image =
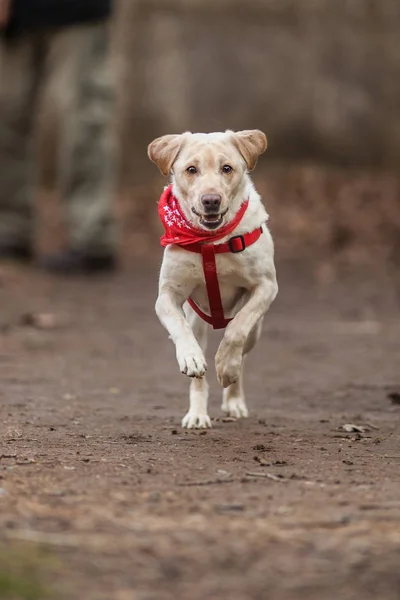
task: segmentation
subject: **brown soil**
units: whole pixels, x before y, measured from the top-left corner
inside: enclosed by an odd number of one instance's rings
[[[398,432],[400,380],[400,324],[385,288],[335,286],[322,292],[280,273],[281,292],[268,318],[262,340],[247,364],[247,395],[251,417],[234,423],[221,420],[219,390],[211,369],[213,430],[183,432],[179,422],[187,407],[187,381],[176,369],[173,346],[154,315],[157,271],[151,264],[148,269],[120,274],[112,278],[58,280],[10,266],[2,269],[0,332],[0,534],[5,545],[23,542],[44,544],[57,561],[48,566],[47,582],[57,598],[120,600],[334,600],[398,600],[400,593],[400,441]],[[344,424],[356,424],[360,431],[342,431]]]

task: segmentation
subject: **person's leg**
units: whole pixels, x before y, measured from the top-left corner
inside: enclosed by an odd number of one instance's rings
[[[27,36],[9,40],[0,37],[0,257],[22,257],[29,256],[31,252],[32,225],[33,167],[30,151],[32,122],[36,74],[34,38]]]
[[[47,108],[58,107],[58,164],[60,189],[67,212],[69,235],[69,252],[45,257],[42,261],[43,265],[54,270],[105,269],[114,266],[116,237],[112,206],[115,174],[115,144],[112,125],[114,102],[113,75],[110,68],[108,26],[105,22],[71,27],[51,34],[50,48],[47,63],[47,83],[43,105],[43,115],[49,114]]]

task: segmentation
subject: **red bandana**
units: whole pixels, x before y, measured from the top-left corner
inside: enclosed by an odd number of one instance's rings
[[[233,219],[227,224],[219,229],[215,232],[211,232],[194,227],[187,219],[183,213],[177,199],[172,193],[172,184],[165,189],[160,198],[158,205],[158,213],[165,229],[165,233],[160,240],[162,246],[166,246],[172,244],[176,244],[180,246],[185,246],[201,242],[212,242],[221,239],[233,231],[240,222],[249,204],[248,200],[243,203]]]

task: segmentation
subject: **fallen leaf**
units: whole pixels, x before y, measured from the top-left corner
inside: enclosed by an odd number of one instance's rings
[[[368,430],[363,426],[361,426],[353,424],[345,424],[338,429],[340,429],[348,433],[364,433]]]

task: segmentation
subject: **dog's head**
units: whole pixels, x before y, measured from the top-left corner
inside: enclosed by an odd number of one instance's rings
[[[265,134],[258,130],[245,130],[247,131],[203,134],[187,132],[179,135],[166,135],[155,140],[148,147],[149,158],[157,165],[164,176],[172,175],[175,190],[187,217],[192,223],[205,229],[217,229],[230,220],[240,207],[248,180],[247,172],[254,169],[259,155],[266,150],[267,142]]]

